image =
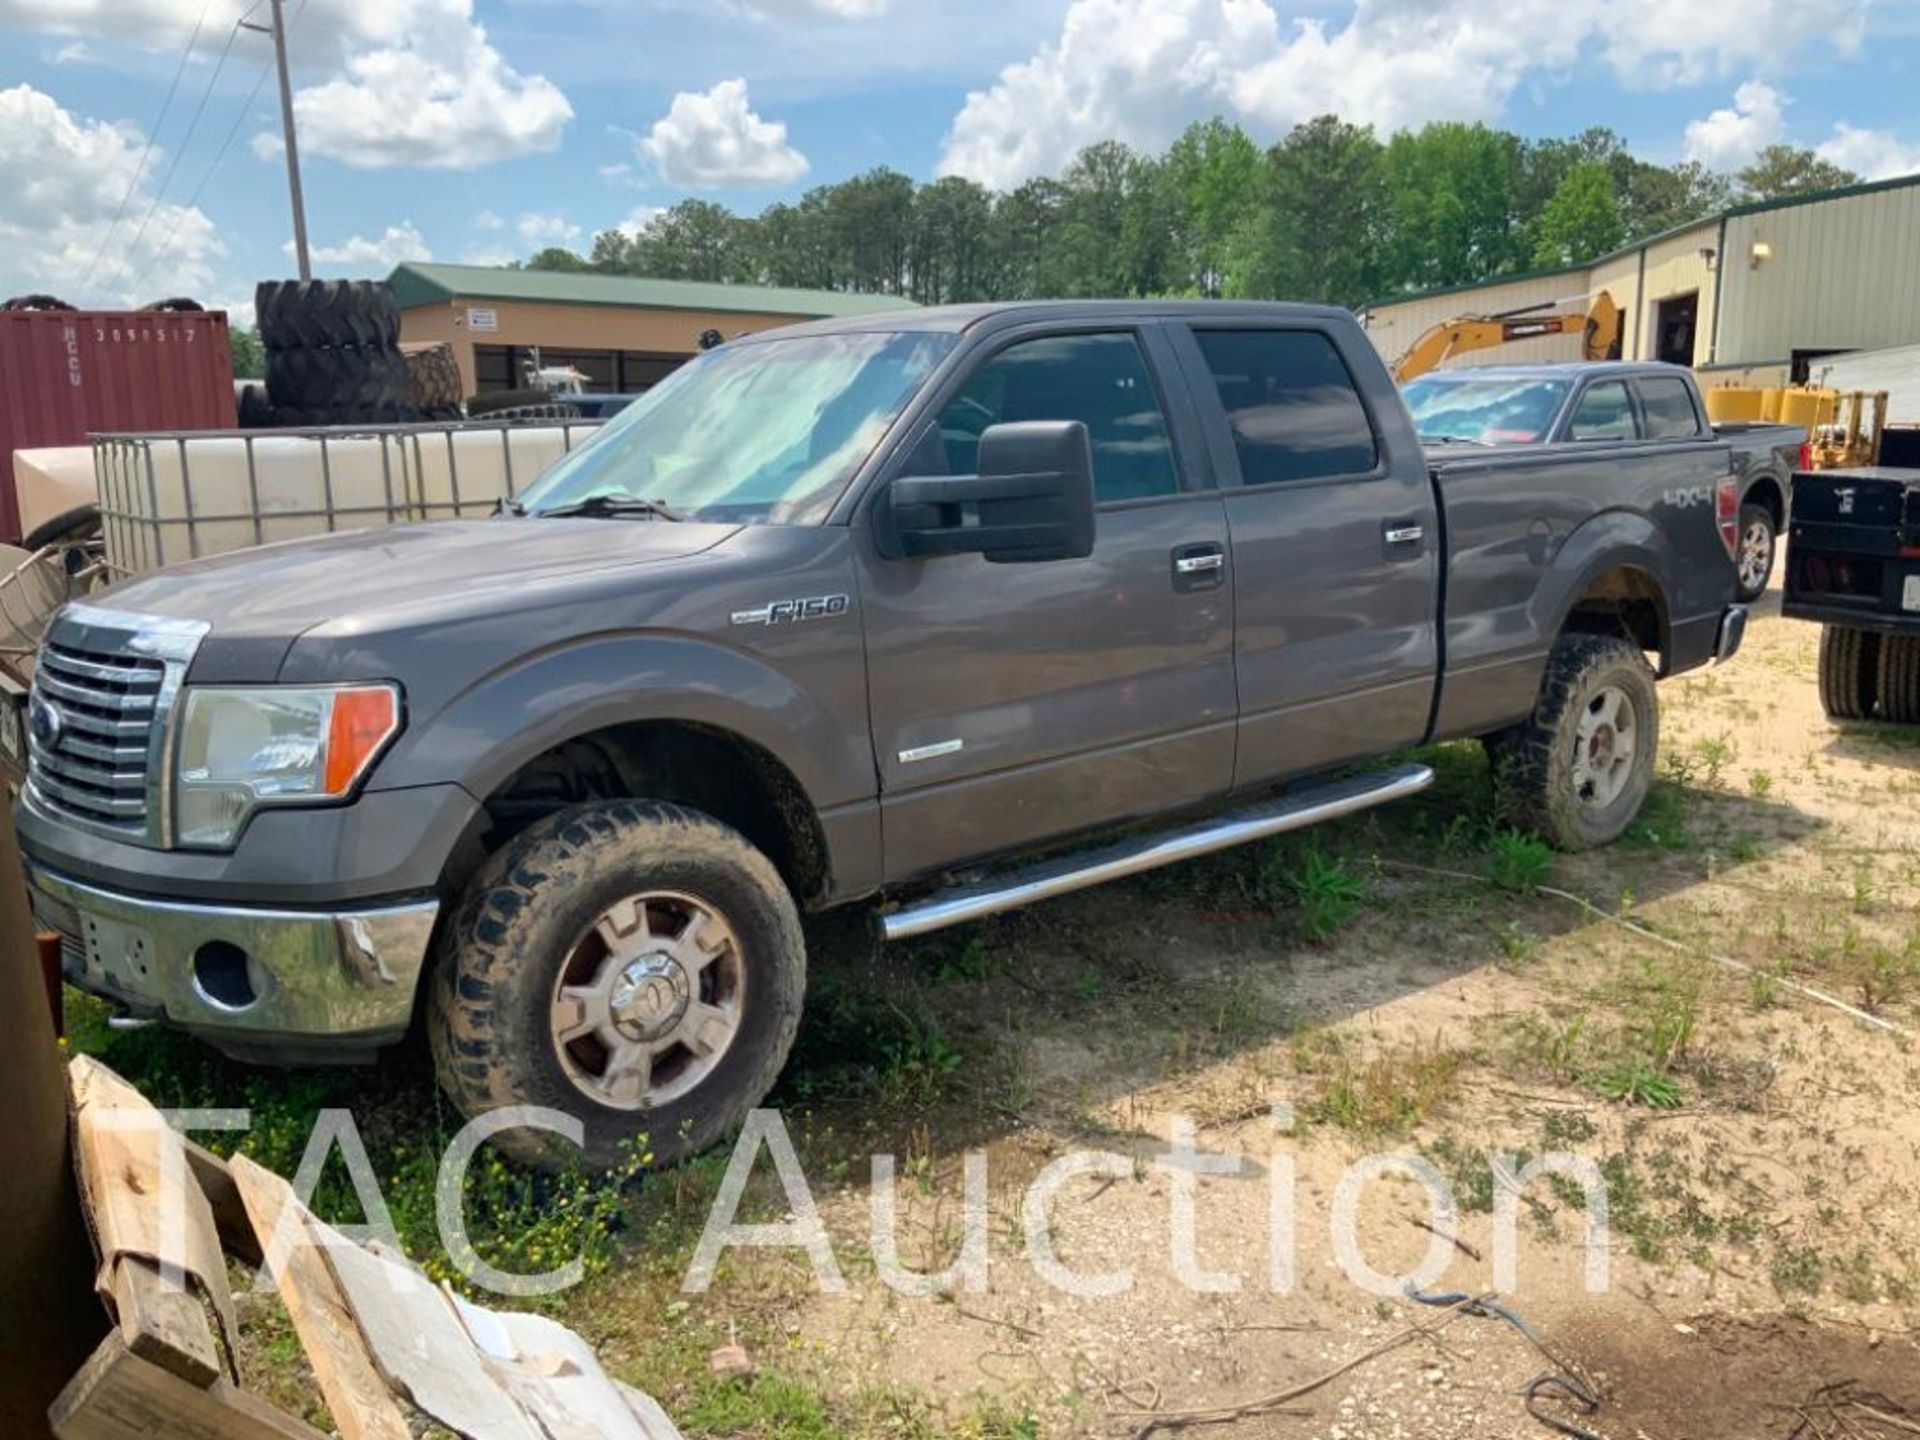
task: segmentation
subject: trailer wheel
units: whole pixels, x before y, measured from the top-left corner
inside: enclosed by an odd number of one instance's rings
[[[1650,788],[1658,742],[1659,716],[1654,676],[1642,652],[1629,641],[1612,636],[1564,635],[1549,655],[1540,696],[1530,720],[1486,739],[1502,810],[1511,823],[1539,835],[1560,850],[1580,851],[1612,842],[1634,821]]]
[[[1901,724],[1920,724],[1920,637],[1910,636],[1880,636],[1877,676],[1881,717],[1888,721]]]
[[[1777,537],[1771,511],[1761,504],[1742,504],[1739,516],[1739,538],[1736,553],[1736,598],[1744,604],[1755,600],[1765,592],[1774,566]]]
[[[433,983],[430,1034],[441,1085],[466,1115],[475,1116],[508,1105],[546,1106],[579,1118],[584,1130],[584,1159],[596,1169],[615,1166],[642,1140],[655,1165],[668,1166],[719,1142],[772,1087],[789,1053],[798,1025],[805,980],[805,950],[795,905],[773,864],[734,830],[697,811],[661,802],[624,801],[575,807],[535,824],[484,865],[446,929]],[[565,1140],[537,1129],[502,1131],[493,1142],[514,1158],[545,1169],[580,1158]]]
[[[1881,697],[1883,638],[1876,633],[1827,624],[1822,629],[1818,665],[1819,687],[1823,708],[1830,719],[1857,720],[1871,718]]]

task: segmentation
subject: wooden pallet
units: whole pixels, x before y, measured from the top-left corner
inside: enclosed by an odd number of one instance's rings
[[[115,1325],[48,1411],[60,1440],[326,1440],[319,1431],[241,1388],[237,1364],[237,1330],[225,1261],[270,1269],[342,1440],[410,1440],[422,1416],[474,1440],[679,1440],[678,1432],[653,1400],[608,1378],[579,1337],[540,1317],[489,1311],[461,1302],[391,1252],[350,1242],[312,1216],[285,1181],[242,1157],[225,1162],[169,1128],[132,1087],[98,1063],[82,1057],[70,1065],[76,1163],[100,1266],[95,1286]]]

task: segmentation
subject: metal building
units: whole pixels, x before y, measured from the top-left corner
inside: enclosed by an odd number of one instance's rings
[[[701,334],[712,330],[727,338],[801,321],[907,308],[911,302],[893,296],[460,265],[404,263],[389,280],[402,313],[402,342],[451,342],[469,394],[521,388],[525,367],[537,347],[543,366],[572,366],[586,375],[589,389],[601,393],[642,392],[698,352]]]
[[[1787,198],[1747,203],[1634,244],[1587,264],[1377,301],[1361,315],[1377,348],[1391,363],[1428,327],[1463,315],[1489,315],[1541,306],[1553,311],[1584,309],[1592,296],[1605,289],[1623,309],[1622,358],[1667,360],[1693,365],[1708,380],[1768,385],[1817,378],[1822,356],[1920,342],[1920,175]],[[1569,335],[1526,340],[1449,359],[1450,366],[1578,359],[1580,338]]]

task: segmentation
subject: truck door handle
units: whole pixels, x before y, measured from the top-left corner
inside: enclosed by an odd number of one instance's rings
[[[1383,540],[1388,547],[1417,547],[1424,539],[1424,526],[1413,521],[1389,521],[1383,527]]]
[[[1215,542],[1176,547],[1172,554],[1172,576],[1175,589],[1181,592],[1214,587],[1222,584],[1226,563],[1225,549]]]

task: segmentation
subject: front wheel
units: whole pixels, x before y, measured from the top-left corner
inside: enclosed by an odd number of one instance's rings
[[[1759,598],[1766,590],[1774,565],[1777,535],[1771,511],[1760,504],[1742,504],[1739,516],[1739,537],[1736,555],[1736,598],[1744,604]]]
[[[1650,789],[1658,743],[1659,715],[1654,676],[1641,650],[1622,638],[1588,635],[1564,636],[1549,655],[1541,695],[1529,720],[1486,740],[1503,810],[1510,821],[1568,852],[1589,849],[1615,841],[1635,819]]]
[[[805,950],[794,902],[773,865],[738,833],[704,814],[675,805],[634,801],[576,807],[536,824],[491,859],[472,883],[444,935],[433,987],[430,1033],[441,1085],[469,1117],[509,1105],[550,1106],[582,1121],[586,1164],[603,1169],[622,1163],[637,1145],[664,1167],[719,1142],[772,1087],[794,1042],[805,984]],[[577,1157],[565,1141],[544,1131],[515,1128],[497,1134],[494,1144],[525,1163],[554,1169]]]

